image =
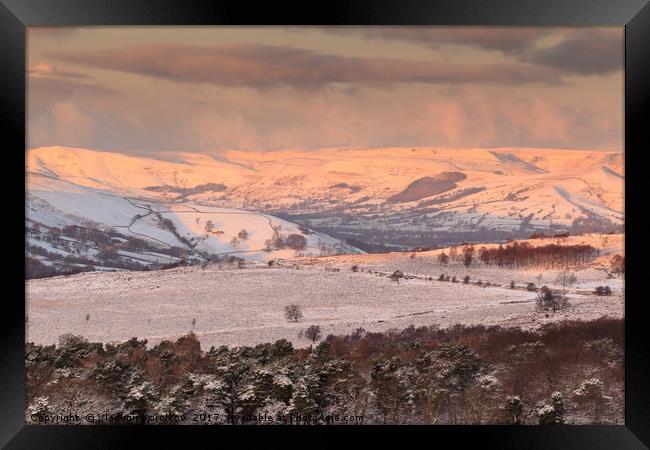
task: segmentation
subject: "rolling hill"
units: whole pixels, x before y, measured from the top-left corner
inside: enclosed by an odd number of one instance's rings
[[[355,252],[355,247],[368,251],[443,246],[465,241],[486,242],[526,237],[534,233],[621,231],[624,222],[623,201],[624,170],[622,153],[552,149],[509,148],[491,149],[400,148],[359,149],[347,148],[306,151],[251,152],[232,151],[213,156],[189,153],[163,153],[153,158],[94,150],[60,147],[44,147],[30,150],[26,157],[28,187],[27,216],[29,221],[56,227],[87,222],[134,237],[149,236],[151,244],[177,247],[195,255],[238,254],[254,259],[267,259],[290,253],[286,248],[263,252],[264,243],[273,237],[275,225],[283,228],[282,234],[304,234],[307,240],[306,249],[314,254]],[[242,229],[247,229],[251,237],[233,246],[230,241]],[[206,233],[205,224],[210,219],[223,234]],[[171,220],[178,233],[170,232],[158,216]]]

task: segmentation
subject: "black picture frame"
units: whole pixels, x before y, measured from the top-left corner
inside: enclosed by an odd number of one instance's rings
[[[18,166],[24,163],[26,119],[25,112],[26,26],[118,25],[229,25],[252,24],[355,25],[378,24],[411,25],[586,26],[625,26],[625,226],[627,267],[625,307],[625,426],[502,427],[498,426],[372,427],[293,427],[292,432],[318,432],[321,437],[331,431],[360,434],[365,438],[383,436],[387,430],[398,439],[405,439],[415,432],[425,443],[438,444],[449,438],[458,447],[473,441],[485,448],[647,448],[650,444],[650,386],[647,363],[650,358],[650,342],[646,332],[649,304],[643,293],[642,274],[641,221],[645,180],[642,152],[650,150],[648,126],[650,110],[650,7],[645,0],[454,0],[370,0],[289,3],[204,0],[0,0],[0,112],[5,162],[3,174],[4,201],[7,206],[4,224],[10,226],[6,240],[16,255],[23,251],[16,236],[24,235],[24,222],[17,211],[25,207],[24,176]],[[24,380],[24,274],[20,265],[13,264],[13,254],[7,258],[5,283],[16,290],[5,296],[0,332],[3,349],[0,353],[0,404],[3,410],[0,425],[0,446],[7,448],[104,448],[126,447],[136,437],[145,437],[150,448],[161,442],[167,447],[177,441],[187,447],[197,436],[219,445],[227,434],[249,443],[251,427],[154,427],[132,426],[75,427],[25,425],[24,420],[25,397]],[[284,427],[253,427],[257,433],[288,443],[293,440]]]

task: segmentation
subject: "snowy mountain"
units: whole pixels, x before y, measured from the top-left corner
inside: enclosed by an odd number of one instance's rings
[[[293,232],[299,223],[322,234],[307,235],[307,248],[318,249],[318,240],[343,252],[354,250],[342,240],[369,251],[391,248],[435,246],[470,241],[492,241],[529,236],[534,233],[621,231],[624,220],[623,203],[624,168],[622,154],[596,151],[513,148],[487,149],[405,148],[359,149],[326,149],[310,151],[254,152],[229,151],[215,156],[187,153],[167,153],[155,159],[101,151],[59,147],[43,147],[27,152],[27,170],[33,220],[74,220],[88,220],[133,233],[142,231],[140,227],[156,228],[157,213],[172,219],[181,236],[190,239],[197,252],[239,251],[229,244],[238,227],[269,231],[242,245],[253,254],[274,232],[267,219]],[[225,235],[204,237],[206,217],[201,214],[214,215]],[[159,240],[173,246],[182,244],[173,233]],[[130,220],[139,214],[145,216],[129,226]]]

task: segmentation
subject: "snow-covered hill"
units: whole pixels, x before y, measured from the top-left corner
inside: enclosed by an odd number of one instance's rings
[[[28,151],[27,172],[70,183],[80,189],[89,188],[116,196],[196,205],[240,209],[278,216],[291,222],[296,222],[369,250],[443,245],[467,241],[491,241],[523,237],[538,232],[562,232],[620,231],[624,222],[623,201],[624,170],[622,154],[594,151],[501,148],[496,149],[393,148],[371,149],[327,149],[312,151],[252,152],[230,151],[213,158],[205,154],[175,153],[154,159],[107,152],[59,147],[45,147]],[[175,217],[192,215],[174,212]]]
[[[213,261],[233,256],[249,260],[260,261],[304,255],[324,255],[360,252],[357,249],[325,235],[268,214],[238,209],[213,207],[189,202],[163,202],[124,197],[100,189],[80,185],[49,175],[31,173],[28,177],[28,194],[26,207],[27,255],[32,259],[32,275],[38,276],[85,270],[158,268],[185,262]]]

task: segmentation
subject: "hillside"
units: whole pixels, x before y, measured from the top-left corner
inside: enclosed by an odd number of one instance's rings
[[[37,277],[82,271],[123,269],[140,270],[165,267],[171,265],[212,261],[233,257],[260,261],[304,255],[324,255],[336,253],[352,253],[360,251],[330,237],[268,214],[228,208],[213,207],[187,202],[180,203],[145,200],[120,196],[100,189],[79,185],[57,178],[33,173],[28,176],[28,193],[26,209],[26,251],[28,258],[28,277]]]
[[[436,259],[440,251],[364,255],[344,255],[321,258],[301,257],[277,261],[274,265],[222,263],[147,272],[109,273],[83,273],[67,277],[27,281],[28,340],[50,345],[63,333],[79,334],[94,341],[122,341],[134,336],[145,338],[152,344],[193,331],[205,345],[253,345],[278,339],[290,339],[297,347],[310,344],[297,333],[311,324],[319,325],[325,334],[349,334],[360,328],[375,332],[392,329],[435,324],[444,328],[459,323],[535,329],[545,324],[565,320],[590,320],[605,316],[622,317],[624,312],[624,278],[612,270],[611,257],[623,252],[621,235],[589,235],[573,237],[559,244],[565,246],[592,245],[599,251],[585,263],[570,266],[578,279],[570,286],[558,285],[557,276],[564,266],[536,266],[513,268],[484,264],[478,258],[468,267],[455,259],[444,265]],[[570,304],[563,310],[551,313],[536,310],[536,293],[526,288],[532,282],[536,290],[545,285],[564,291]],[[297,322],[286,321],[283,308],[291,304],[301,305],[305,317]],[[609,286],[612,295],[600,296],[593,293],[596,286]],[[548,245],[547,239],[528,240],[531,246]],[[405,277],[397,282],[389,276],[398,269]],[[476,244],[476,249],[489,244]]]
[[[160,201],[191,202],[198,204],[263,212],[301,223],[331,236],[357,244],[361,248],[406,248],[451,244],[466,241],[494,241],[525,237],[538,232],[554,233],[568,231],[572,233],[621,231],[623,222],[623,154],[593,151],[538,149],[447,149],[429,148],[327,149],[308,151],[249,152],[233,151],[214,157],[202,154],[176,153],[154,159],[107,152],[59,147],[45,147],[28,151],[27,171],[117,195]]]

